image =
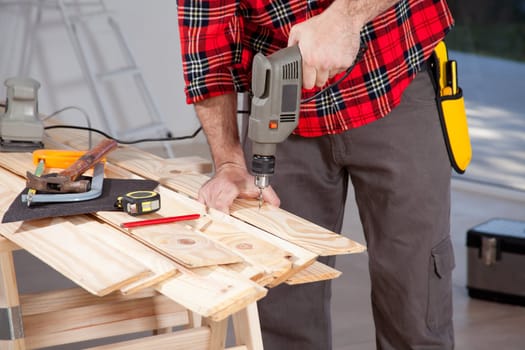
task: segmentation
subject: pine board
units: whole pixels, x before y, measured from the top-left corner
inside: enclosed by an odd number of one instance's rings
[[[270,235],[256,227],[246,224],[242,221],[234,219],[226,215],[220,218],[222,213],[216,214],[212,210],[195,224],[186,225],[182,228],[187,230],[192,226],[192,234],[197,230],[227,246],[241,256],[246,262],[235,264],[237,271],[249,272],[251,279],[262,283],[277,284],[288,278],[296,272],[308,267],[314,261],[317,254],[298,247],[288,233],[288,228],[283,228],[279,234],[293,242]],[[186,172],[188,168],[184,169],[184,162],[179,162],[174,159],[164,159],[132,147],[123,146],[108,155],[108,160],[119,165],[107,164],[106,169],[107,177],[131,177],[130,173],[120,167],[126,167],[142,176],[155,179],[169,187],[195,197],[198,187],[209,178],[205,175]],[[74,148],[86,149],[85,138],[63,133],[56,139],[51,142],[54,148],[59,148],[66,144]],[[276,246],[282,251],[278,254],[281,258],[275,259]],[[239,234],[246,235],[246,231],[250,232],[250,236],[242,238]],[[261,254],[258,250],[264,250],[272,254]],[[114,225],[116,220],[103,219]],[[52,134],[54,138],[57,133],[53,130]],[[245,208],[241,206],[239,210],[243,212]],[[135,164],[138,158],[140,164]]]
[[[242,261],[240,257],[222,246],[212,241],[199,232],[191,232],[184,227],[169,225],[161,225],[153,227],[146,227],[133,229],[129,232],[142,242],[188,267],[195,267],[234,263]],[[193,209],[188,210],[187,206],[179,205],[171,196],[170,191],[163,190],[161,197],[162,209],[158,212],[147,216],[133,217],[121,212],[100,212],[99,216],[110,223],[132,221],[155,217],[179,215],[194,213]],[[9,153],[0,158],[0,165],[24,177],[26,169],[31,169],[32,164],[32,157],[30,153],[23,154]],[[113,178],[130,178],[133,176],[128,172],[110,164],[106,164],[105,171],[105,176]],[[178,242],[190,242],[195,240],[195,244],[186,244]],[[45,169],[51,172],[52,169]],[[178,228],[178,232],[173,232]]]
[[[230,211],[230,215],[236,218],[256,226],[265,231],[291,242],[312,252],[321,256],[357,253],[363,252],[366,248],[362,245],[339,234],[333,232],[279,208],[265,204],[259,209],[257,201],[237,198],[234,202]],[[184,173],[175,175],[168,179],[163,179],[163,185],[178,191],[185,193],[191,197],[196,198],[198,190],[207,179],[206,175],[198,174],[188,174]]]
[[[331,267],[320,262],[317,261],[305,269],[291,276],[286,281],[287,284],[292,285],[307,283],[315,282],[323,280],[328,280],[338,278],[341,274],[341,272]]]
[[[186,310],[164,296],[156,296],[149,298],[142,298],[116,302],[109,304],[100,304],[96,303],[85,306],[24,316],[24,329],[26,344],[31,349],[47,347],[65,343],[76,342],[119,335],[125,330],[130,333],[146,331],[185,324],[188,319]]]
[[[363,252],[366,248],[364,246],[343,236],[325,229],[308,221],[294,215],[283,210],[265,205],[259,210],[257,201],[237,199],[232,207],[231,215],[284,239],[311,251],[317,255],[331,255]],[[169,160],[141,151],[135,152],[133,147],[122,147],[107,156],[110,161],[143,177],[154,179],[167,187],[185,194],[196,199],[199,188],[210,178],[203,174],[170,170],[168,166],[161,164]],[[61,134],[58,139],[66,144],[76,147],[81,147],[77,138]],[[302,267],[297,267],[298,272]]]
[[[188,222],[182,222],[140,227],[127,229],[126,233],[147,245],[187,267],[199,267],[234,263],[244,261],[241,257],[218,242],[212,240],[201,232],[194,230],[188,226]],[[134,217],[122,212],[98,212],[97,216],[108,222],[115,223],[131,222],[164,217],[194,214],[205,215],[205,208],[197,203],[182,203],[178,201],[174,192],[161,186],[156,190],[160,193],[161,201],[161,209],[155,213]]]
[[[203,316],[215,321],[220,321],[266,295],[268,290],[249,280],[240,280],[238,274],[220,267],[213,268],[207,267],[193,269],[174,278],[169,279],[158,284],[156,288],[159,292],[171,298],[187,308]],[[215,300],[214,304],[199,302],[202,300]],[[235,286],[240,287],[244,288],[235,288]],[[201,287],[206,284],[205,288]]]
[[[179,270],[178,265],[171,260],[146,247],[136,240],[115,230],[108,225],[91,220],[75,225],[81,230],[96,231],[99,235],[103,236],[104,243],[116,247],[130,256],[144,264],[152,273],[148,276],[142,278],[126,285],[121,288],[122,294],[129,294],[134,293],[145,288],[150,287],[167,278],[175,275]]]
[[[257,200],[236,199],[230,211],[231,215],[241,220],[249,223],[275,235],[320,255],[333,255],[364,252],[365,247],[360,244],[334,232],[328,230],[279,208],[266,205],[259,209]],[[167,187],[186,194],[192,198],[197,198],[199,188],[210,178],[205,175],[192,173],[181,173],[161,171],[162,166],[148,167],[148,154],[140,154],[135,159],[129,149],[121,149],[108,155],[108,158],[111,162],[143,177],[156,180]],[[153,163],[162,163],[162,159],[155,158]]]
[[[157,335],[153,337],[136,339],[115,344],[105,345],[95,347],[86,349],[87,350],[142,350],[146,349],[165,350],[187,349],[196,350],[209,350],[210,339],[211,337],[209,327],[198,327],[184,330],[173,333]]]
[[[93,230],[81,230],[70,221],[60,218],[55,218],[3,224],[0,225],[0,234],[22,247],[91,293],[98,295],[105,295],[150,273],[144,265],[110,246]],[[0,212],[1,216],[16,197],[18,193],[0,183]],[[5,170],[0,168],[0,176],[5,177],[14,176]],[[24,180],[20,178],[17,188],[21,190],[24,186]]]
[[[145,276],[134,272],[130,256],[110,246],[109,241],[105,241],[106,225],[94,221],[86,215],[65,218],[59,218],[0,224],[0,234],[22,247],[91,293],[97,295],[105,295],[114,290],[124,287]],[[254,302],[266,295],[266,289],[237,273],[219,267],[187,269],[180,265],[176,265],[179,274],[168,278],[156,285],[159,291],[176,301],[180,294],[184,295],[180,303],[205,317],[225,317],[238,310],[238,306]],[[4,187],[2,182],[0,189],[2,208],[6,208],[18,194]],[[9,178],[9,182],[18,182],[17,189],[22,190],[25,180],[0,167],[0,176],[4,179]],[[141,264],[141,272],[149,272]],[[123,268],[123,271],[113,271],[118,268]],[[120,246],[125,252],[128,247]],[[66,239],[62,237],[67,232]],[[168,287],[158,287],[164,285]]]

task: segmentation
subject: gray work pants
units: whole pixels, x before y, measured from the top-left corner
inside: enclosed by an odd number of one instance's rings
[[[290,137],[278,147],[275,173],[270,182],[282,200],[282,208],[339,233],[342,223],[349,178],[352,182],[368,249],[372,305],[378,349],[453,349],[451,277],[454,261],[450,235],[450,182],[451,170],[436,109],[433,89],[427,72],[420,72],[404,93],[401,104],[386,117],[371,124],[336,135],[314,138]],[[330,298],[332,290],[328,281],[296,286],[281,285],[270,290],[268,295],[258,303],[264,345],[266,350],[331,350]],[[319,259],[333,267],[335,257]],[[250,142],[245,142],[246,155],[250,157]],[[343,271],[343,280],[348,272]]]

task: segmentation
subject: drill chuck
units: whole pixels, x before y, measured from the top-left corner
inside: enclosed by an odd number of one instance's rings
[[[275,162],[275,156],[269,156],[253,155],[252,164],[252,171],[255,177],[255,184],[259,189],[263,189],[269,186],[269,180],[270,176],[274,174]]]
[[[252,171],[254,175],[273,175],[275,167],[275,156],[270,156],[254,154],[252,160]]]
[[[255,175],[255,183],[256,187],[262,190],[268,187],[269,185],[269,180],[270,176],[268,175]]]

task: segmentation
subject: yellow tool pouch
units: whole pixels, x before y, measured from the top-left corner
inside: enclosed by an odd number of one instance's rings
[[[464,173],[471,160],[472,155],[472,151],[468,129],[466,112],[461,88],[458,86],[456,61],[449,60],[447,49],[444,42],[440,42],[435,49],[429,61],[430,74],[434,83],[436,94],[436,100],[445,142],[452,167],[456,172],[460,174]]]

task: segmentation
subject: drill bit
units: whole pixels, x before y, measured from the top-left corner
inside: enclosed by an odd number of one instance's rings
[[[262,193],[263,189],[261,188],[259,188],[258,205],[259,210],[261,209],[263,202],[263,191]]]
[[[39,177],[42,175],[44,168],[45,162],[44,164],[44,159],[40,159],[34,174],[35,176]],[[30,207],[33,197],[36,193],[36,189],[32,188],[30,188],[27,193],[27,206]]]
[[[258,201],[259,208],[260,210],[263,204],[263,189],[269,186],[269,176],[265,174],[256,174],[254,180],[255,178],[255,185],[259,190],[259,192]]]

